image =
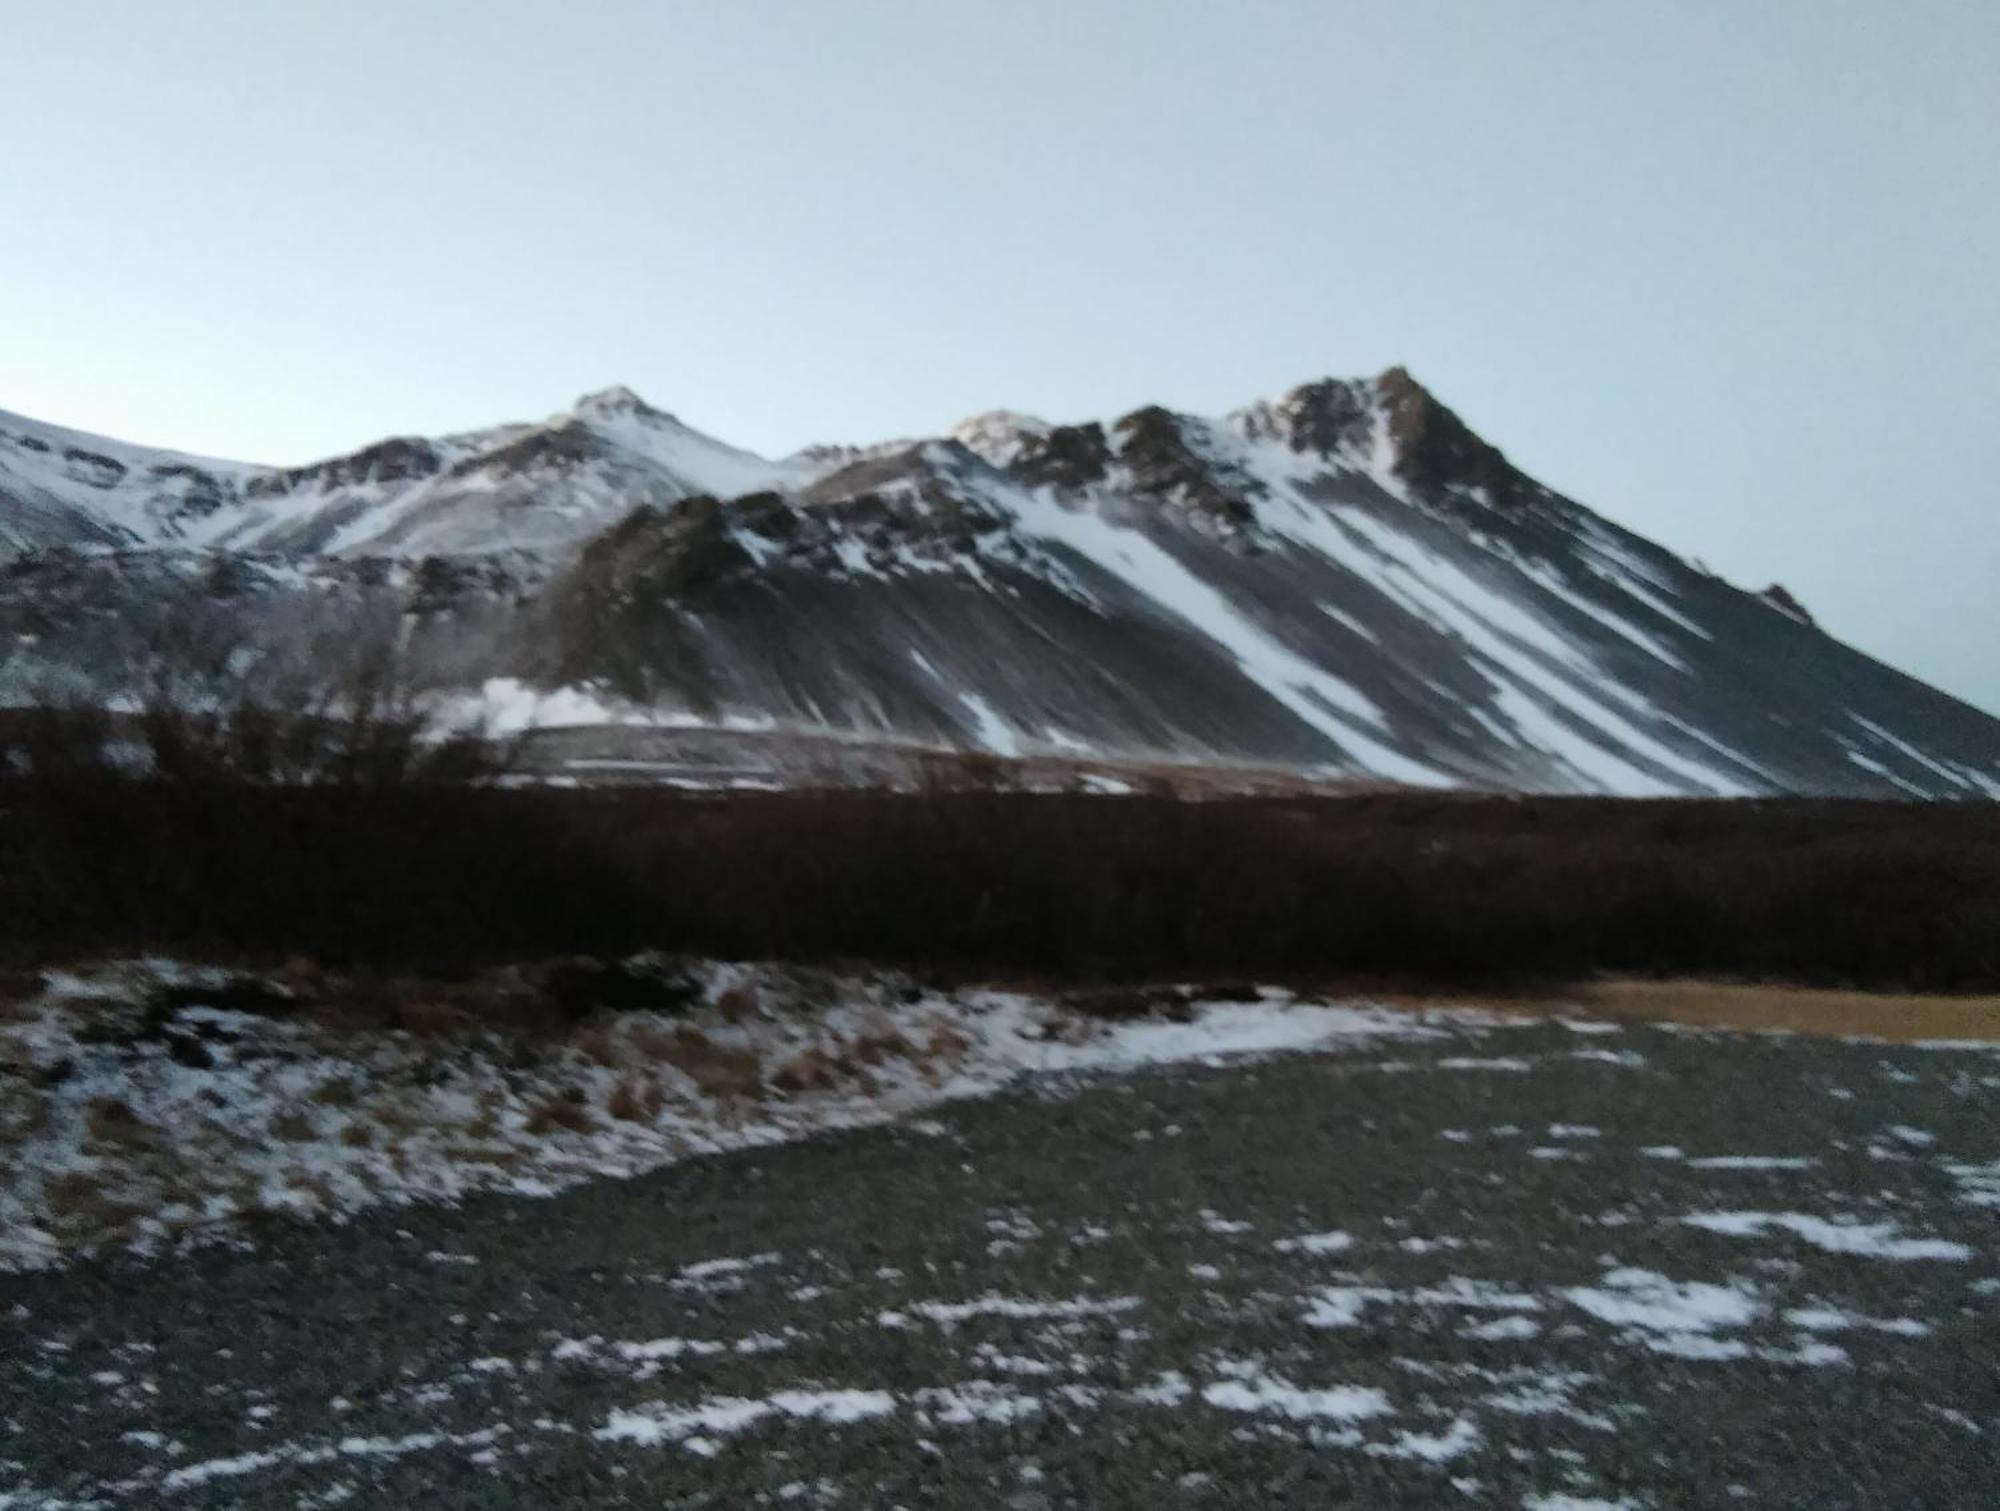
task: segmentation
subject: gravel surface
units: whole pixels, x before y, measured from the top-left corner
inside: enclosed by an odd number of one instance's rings
[[[275,1223],[244,1247],[0,1277],[0,1508],[78,1504],[205,1506],[1247,1506],[1988,1506],[2000,1501],[2000,1058],[1991,1051],[1555,1025],[1025,1087],[913,1123],[712,1158],[538,1199],[484,1196],[452,1208],[377,1209],[341,1225]]]

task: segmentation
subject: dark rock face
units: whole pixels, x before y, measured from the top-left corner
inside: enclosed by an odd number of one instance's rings
[[[644,506],[585,547],[567,581],[597,594],[608,604],[650,604],[697,600],[754,566],[754,558],[736,540],[731,526],[739,517],[751,533],[764,538],[783,538],[790,530],[789,511],[775,494],[744,499],[740,511],[729,511],[712,496],[689,499],[670,511]]]
[[[1417,489],[1435,496],[1451,490],[1482,489],[1491,503],[1503,509],[1520,506],[1541,491],[1507,461],[1502,453],[1472,432],[1459,417],[1414,380],[1406,370],[1398,366],[1383,373],[1375,382],[1386,406],[1390,437],[1397,453],[1396,471]]]
[[[1783,585],[1774,583],[1763,590],[1758,596],[1782,613],[1804,625],[1813,626],[1816,622],[1802,604]]]
[[[1255,517],[1249,495],[1262,489],[1254,480],[1237,476],[1206,461],[1190,446],[1179,418],[1161,407],[1151,406],[1126,415],[1116,423],[1119,459],[1130,472],[1133,490],[1140,495],[1181,506],[1193,514],[1226,526],[1244,526]]]
[[[63,453],[68,477],[94,488],[107,489],[114,487],[124,476],[127,470],[124,464],[110,457],[77,448],[70,448]]]
[[[1022,451],[1012,469],[1031,482],[1066,488],[1082,488],[1104,479],[1112,456],[1102,424],[1092,423],[1056,427],[1042,435],[1024,437]]]
[[[478,473],[501,474],[531,474],[589,460],[600,452],[601,440],[588,426],[574,420],[533,430],[516,441],[457,463],[453,470],[458,476]]]
[[[1345,381],[1329,379],[1299,387],[1284,397],[1277,406],[1284,440],[1295,450],[1327,458],[1343,450],[1359,450],[1367,445],[1372,411],[1361,385]]]
[[[222,507],[229,500],[223,485],[214,475],[196,466],[180,463],[155,465],[148,471],[168,490],[178,489],[180,513],[187,516],[206,517]]]
[[[429,477],[438,472],[442,462],[431,443],[417,438],[393,438],[341,457],[255,479],[245,489],[251,497],[273,497],[309,489],[324,494],[361,485],[402,483]]]

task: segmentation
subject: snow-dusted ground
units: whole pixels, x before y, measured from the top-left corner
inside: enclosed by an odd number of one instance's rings
[[[876,1073],[927,1107],[890,1128],[670,1166],[640,1180],[579,1182],[551,1200],[414,1206],[151,1262],[17,1275],[0,1318],[0,1506],[454,1504],[1004,1505],[1456,1505],[1568,1511],[1696,1505],[1990,1505],[2000,1387],[1992,1369],[1999,1060],[1996,1051],[1344,1009],[1271,997],[1083,1033],[1046,1003],[987,994],[905,1000],[888,990],[823,1013],[850,1042],[887,1024],[965,1036],[943,1059],[883,1053]],[[694,1021],[793,1054],[775,1024],[837,978],[715,967]],[[834,1091],[747,1103],[715,1142],[770,1139],[844,1105]],[[1025,1078],[995,1098],[967,1096],[1023,1069],[1131,1073]],[[572,1157],[637,1158],[579,1135]]]
[[[544,1195],[593,1177],[631,1175],[682,1158],[906,1116],[940,1101],[992,1092],[1023,1073],[1081,1072],[1490,1030],[1506,1021],[1471,1010],[1420,1013],[1298,999],[1274,989],[1252,1002],[1193,1002],[1182,1021],[1100,1022],[1039,998],[999,991],[921,992],[895,976],[860,977],[724,964],[694,966],[700,999],[676,1013],[603,1013],[571,1029],[526,1034],[439,1025],[426,1032],[335,1026],[313,1008],[274,1016],[199,1004],[148,1015],[148,995],[161,984],[226,989],[227,976],[160,962],[127,962],[52,976],[39,997],[0,1009],[0,1184],[0,1266],[36,1266],[109,1243],[151,1248],[229,1232],[253,1212],[347,1213],[377,1202],[450,1199],[480,1189]]]

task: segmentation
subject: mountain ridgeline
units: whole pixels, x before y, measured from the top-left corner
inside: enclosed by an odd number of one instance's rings
[[[1145,407],[1111,423],[1056,425],[997,411],[930,439],[762,459],[704,436],[617,388],[548,421],[429,439],[401,437],[307,467],[269,468],[148,450],[0,414],[0,699],[131,696],[161,685],[207,694],[311,681],[355,645],[387,637],[425,685],[498,722],[576,725],[571,749],[615,751],[634,731],[725,732],[776,771],[786,741],[1291,771],[1320,778],[1543,792],[2000,797],[2000,722],[1829,638],[1782,587],[1746,593],[1536,483],[1400,368],[1367,380],[1320,380],[1214,420]]]

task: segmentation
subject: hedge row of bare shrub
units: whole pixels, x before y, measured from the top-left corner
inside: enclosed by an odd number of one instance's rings
[[[645,948],[798,960],[869,959],[950,974],[1002,973],[1071,981],[1214,978],[1346,980],[1409,985],[1505,985],[1618,973],[1715,975],[1918,990],[2000,990],[2000,805],[1906,805],[1807,800],[1732,802],[1375,795],[1187,804],[1169,799],[972,793],[684,796],[653,790],[561,790],[470,785],[415,762],[386,780],[262,781],[210,765],[191,778],[106,766],[22,771],[0,779],[0,950],[20,962],[136,950],[248,960],[301,955],[399,969],[441,969],[562,954],[614,955]]]

